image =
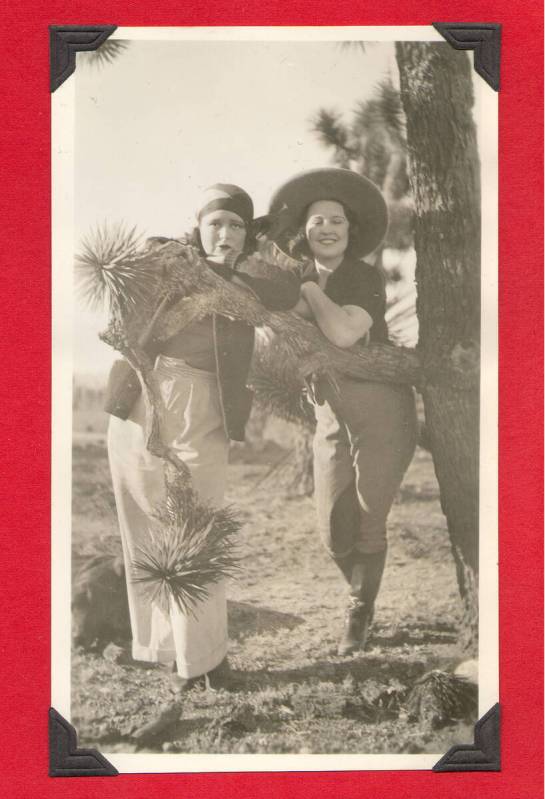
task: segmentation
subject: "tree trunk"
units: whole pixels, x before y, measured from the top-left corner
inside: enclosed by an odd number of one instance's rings
[[[480,180],[475,127],[472,117],[473,98],[471,68],[467,54],[453,50],[448,44],[397,42],[396,47],[402,101],[407,120],[410,180],[415,202],[415,245],[417,256],[416,282],[418,287],[417,310],[420,331],[418,349],[424,374],[422,388],[427,427],[440,491],[442,509],[446,516],[464,610],[463,644],[476,654],[478,610],[477,606],[479,475],[479,381],[452,380],[453,372],[475,375],[479,367],[480,317]]]

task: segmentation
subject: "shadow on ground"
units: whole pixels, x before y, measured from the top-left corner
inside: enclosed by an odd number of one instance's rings
[[[240,602],[228,601],[229,638],[240,641],[254,635],[279,631],[283,629],[291,630],[304,623],[304,618],[292,614],[273,610],[266,607]]]

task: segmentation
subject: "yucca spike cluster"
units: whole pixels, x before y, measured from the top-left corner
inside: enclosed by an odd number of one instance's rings
[[[143,585],[149,593],[151,602],[158,602],[167,613],[172,600],[185,614],[194,614],[194,606],[208,596],[208,587],[224,578],[235,575],[239,568],[238,558],[234,546],[234,537],[241,526],[230,507],[215,509],[198,503],[188,511],[185,501],[176,501],[171,494],[165,503],[158,509],[155,526],[150,535],[149,544],[139,547],[139,555],[133,559],[132,581]]]
[[[261,344],[259,336],[256,336],[256,345],[252,362],[249,383],[255,395],[255,399],[260,406],[267,411],[289,422],[299,424],[308,429],[313,430],[315,425],[314,413],[303,392],[304,382],[297,373],[295,363],[280,350],[275,340],[270,341],[265,345]]]
[[[476,685],[461,677],[439,670],[433,670],[424,674],[416,683],[408,699],[408,710],[410,717],[429,723],[433,727],[439,727],[458,719],[462,719],[477,715],[477,690]]]
[[[151,601],[157,601],[167,613],[172,601],[184,613],[193,615],[195,605],[207,597],[209,586],[226,577],[234,575],[238,569],[238,557],[234,548],[234,539],[240,525],[231,507],[217,509],[202,501],[192,487],[187,468],[180,473],[173,465],[166,463],[165,468],[166,499],[156,508],[154,525],[146,545],[140,547],[138,556],[133,558],[131,580],[142,584],[149,593]]]
[[[123,223],[109,224],[105,222],[94,229],[82,240],[80,250],[75,256],[77,290],[81,301],[92,310],[101,310],[105,308],[112,314],[128,314],[140,304],[146,305],[155,289],[157,280],[157,268],[153,260],[141,254],[143,238],[134,227],[130,228]]]

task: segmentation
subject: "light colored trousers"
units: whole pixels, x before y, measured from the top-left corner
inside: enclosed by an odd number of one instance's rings
[[[220,663],[226,655],[228,643],[225,581],[209,586],[209,597],[195,605],[195,616],[183,613],[174,604],[168,614],[157,604],[152,602],[141,584],[131,581],[132,560],[138,557],[138,546],[148,543],[153,527],[151,516],[155,508],[165,497],[163,461],[150,454],[146,447],[143,427],[145,410],[142,395],[126,421],[111,416],[108,433],[108,451],[126,569],[128,598],[133,641],[132,654],[134,659],[155,662],[167,662],[176,660],[178,673],[186,679],[209,672]],[[183,360],[159,355],[154,369],[164,406],[161,422],[162,441],[173,448],[190,469],[193,486],[202,499],[217,507],[222,504],[227,474],[228,440],[224,431],[216,374],[189,367]]]

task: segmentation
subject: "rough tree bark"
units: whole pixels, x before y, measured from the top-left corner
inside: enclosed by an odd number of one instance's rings
[[[418,350],[424,375],[421,387],[434,465],[440,489],[441,505],[446,517],[464,609],[463,644],[475,655],[477,646],[477,614],[479,474],[479,384],[478,380],[480,329],[480,179],[475,127],[472,117],[473,98],[471,68],[467,54],[455,51],[448,44],[399,42],[396,47],[402,101],[407,120],[410,178],[415,204],[415,245],[417,256],[416,280],[418,288],[417,311],[420,331]],[[467,383],[452,379],[452,368],[468,375]]]

